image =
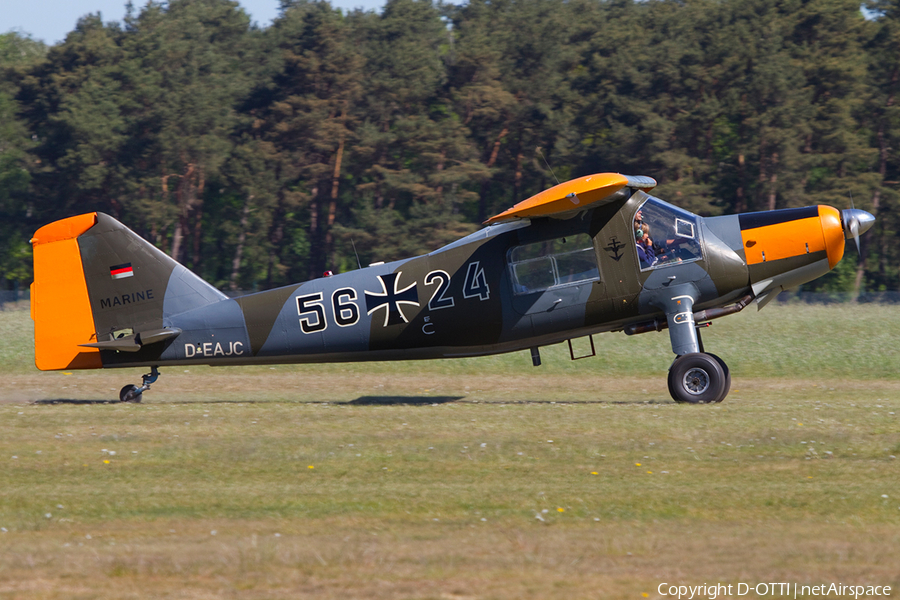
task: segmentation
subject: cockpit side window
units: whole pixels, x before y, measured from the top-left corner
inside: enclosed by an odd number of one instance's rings
[[[519,295],[542,291],[555,287],[575,284],[586,281],[599,280],[599,272],[591,237],[582,233],[551,240],[514,247],[508,253],[509,268],[515,294]]]
[[[645,270],[698,260],[703,257],[699,237],[698,218],[692,214],[651,196],[637,211],[634,218],[635,243],[641,270]]]

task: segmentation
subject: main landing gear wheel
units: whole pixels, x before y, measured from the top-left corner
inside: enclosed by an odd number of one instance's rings
[[[668,376],[668,386],[671,396],[676,402],[698,404],[721,402],[730,388],[730,374],[721,359],[713,355],[702,353],[690,353],[678,357],[670,368]]]
[[[129,384],[122,388],[119,393],[119,398],[121,402],[140,402],[142,398],[142,391],[136,385]]]

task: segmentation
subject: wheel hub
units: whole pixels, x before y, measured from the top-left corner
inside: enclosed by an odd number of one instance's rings
[[[683,377],[683,381],[684,389],[689,393],[693,395],[701,395],[710,387],[710,379],[708,373],[704,370],[696,367],[688,370]]]

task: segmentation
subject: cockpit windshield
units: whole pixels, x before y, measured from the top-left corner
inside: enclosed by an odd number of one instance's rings
[[[694,215],[651,196],[637,211],[634,218],[634,228],[635,240],[641,271],[669,265],[698,260],[702,257],[698,218]]]

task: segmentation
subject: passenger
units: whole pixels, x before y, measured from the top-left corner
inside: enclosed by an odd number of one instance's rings
[[[641,243],[643,244],[645,252],[651,265],[651,266],[657,262],[657,254],[650,236],[650,228],[648,224],[644,224],[642,228],[643,233]]]

